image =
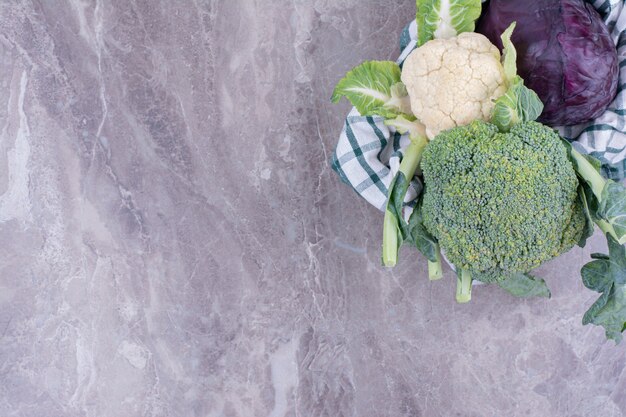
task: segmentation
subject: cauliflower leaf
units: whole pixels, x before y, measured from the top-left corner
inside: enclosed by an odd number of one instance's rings
[[[510,26],[502,33],[501,38],[503,44],[502,61],[504,69],[505,76],[509,82],[513,81],[517,74],[517,70],[516,63],[517,55],[516,50],[511,40],[511,37],[516,25],[516,22],[512,22]]]
[[[334,104],[344,96],[348,99],[361,115],[368,116],[380,116],[386,118],[394,118],[402,114],[411,120],[416,120],[411,112],[410,101],[406,87],[401,83],[401,70],[397,63],[390,61],[366,61],[349,71],[344,78],[339,81],[334,90],[331,99]]]
[[[416,120],[411,120],[403,115],[401,115],[393,119],[389,119],[384,121],[385,125],[390,126],[396,129],[400,134],[404,134],[408,133],[410,138],[414,141],[414,138],[419,137],[426,136],[425,129],[423,124]]]
[[[535,92],[524,86],[523,81],[520,76],[515,76],[514,80],[504,95],[497,99],[493,110],[492,119],[492,123],[496,125],[501,132],[508,132],[512,126],[518,123],[526,121],[535,121],[539,116],[543,109],[543,104]]]
[[[480,16],[482,7],[481,0],[416,0],[416,5],[417,13],[416,17],[417,27],[417,45],[420,46],[435,38],[439,38],[446,39],[454,37],[463,32],[473,32],[475,28],[475,21]]]
[[[496,125],[501,132],[508,132],[512,126],[518,123],[528,121],[535,121],[540,115],[543,110],[543,104],[536,93],[532,90],[526,87],[523,80],[517,73],[516,62],[517,52],[511,40],[511,37],[517,22],[513,22],[501,35],[503,45],[502,62],[505,77],[509,87],[505,94],[500,97],[496,100],[492,115],[492,123]]]

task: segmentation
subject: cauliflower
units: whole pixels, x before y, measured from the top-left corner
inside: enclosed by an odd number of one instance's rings
[[[430,140],[443,130],[468,124],[476,119],[489,120],[494,106],[494,101],[505,93],[508,87],[504,69],[501,63],[499,50],[483,35],[466,31],[453,38],[445,39],[432,39],[413,51],[404,62],[400,79],[406,86],[410,99],[412,112],[425,126],[427,135]]]

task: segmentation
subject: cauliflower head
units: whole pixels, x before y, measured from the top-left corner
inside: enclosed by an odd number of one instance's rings
[[[401,77],[402,81],[406,86],[410,99],[412,113],[425,125],[427,136],[431,139],[444,130],[468,124],[476,119],[489,120],[494,106],[494,101],[506,92],[508,87],[498,48],[483,35],[471,32],[465,32],[453,38],[431,40],[413,51],[404,62]]]

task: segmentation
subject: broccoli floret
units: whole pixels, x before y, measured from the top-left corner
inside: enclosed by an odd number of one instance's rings
[[[527,272],[544,262],[570,249],[581,237],[585,224],[585,217],[577,196],[578,181],[566,149],[557,133],[540,123],[524,122],[516,125],[507,133],[500,133],[496,126],[480,121],[476,121],[467,126],[454,128],[440,134],[428,145],[423,154],[422,168],[426,185],[422,208],[425,228],[436,237],[449,260],[459,269],[470,272],[472,276],[486,282],[497,282],[516,272]]]

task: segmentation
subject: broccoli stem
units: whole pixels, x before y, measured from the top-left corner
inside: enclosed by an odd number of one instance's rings
[[[400,219],[389,209],[390,201],[393,191],[393,182],[388,192],[388,202],[384,218],[383,235],[382,261],[384,266],[391,267],[395,266],[397,262],[399,242],[398,232]],[[429,140],[422,136],[411,137],[411,142],[405,151],[398,172],[402,172],[408,182],[412,179],[419,164],[424,149]]]
[[[456,301],[459,303],[468,303],[471,299],[472,280],[471,273],[467,270],[461,270],[457,272],[457,282]]]
[[[441,279],[443,275],[442,271],[441,256],[439,248],[439,245],[437,245],[436,258],[435,262],[428,260],[428,264],[429,278],[432,281]]]
[[[595,219],[594,221],[596,224],[605,235],[610,234],[615,240],[619,242],[621,240],[617,238],[616,233],[612,225],[610,224],[606,221],[602,219]]]
[[[394,214],[387,208],[384,215],[383,236],[382,261],[384,266],[389,267],[395,266],[397,262],[398,244],[398,220]]]
[[[598,200],[601,201],[602,197],[602,192],[606,184],[606,180],[586,158],[572,147],[571,150],[571,156],[576,160],[576,170],[579,176],[581,176],[589,185],[592,191]]]
[[[426,138],[422,136],[415,137],[411,137],[411,142],[404,153],[404,155],[399,168],[399,172],[402,172],[409,181],[412,179],[419,164],[420,163],[423,151],[428,142]]]

